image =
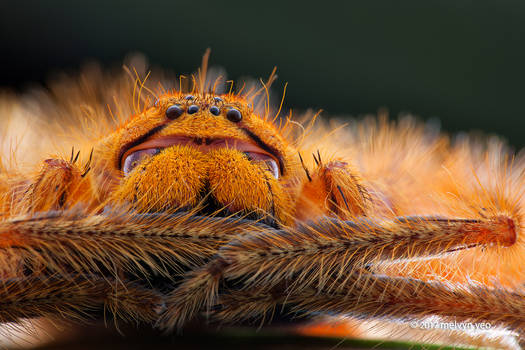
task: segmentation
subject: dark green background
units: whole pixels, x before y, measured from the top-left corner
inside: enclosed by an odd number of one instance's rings
[[[105,1],[42,1],[1,1],[0,6],[1,53],[0,58],[0,85],[23,89],[30,81],[42,82],[54,71],[77,68],[86,60],[95,59],[107,65],[120,64],[127,53],[137,51],[145,53],[152,63],[182,73],[194,72],[207,46],[212,48],[212,63],[225,67],[231,79],[245,76],[266,77],[274,65],[279,69],[279,90],[288,81],[287,106],[300,109],[321,108],[331,114],[359,115],[376,112],[379,107],[387,107],[393,115],[403,112],[412,112],[424,119],[438,117],[446,131],[477,129],[504,135],[516,147],[524,147],[525,112],[523,105],[525,77],[525,1],[488,0],[330,1],[305,2],[293,1]]]

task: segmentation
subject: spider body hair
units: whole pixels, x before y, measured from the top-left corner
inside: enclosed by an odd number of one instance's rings
[[[48,95],[38,95],[39,110],[25,108],[21,98],[3,97],[2,107],[11,117],[3,121],[6,135],[16,134],[24,120],[35,124],[16,145],[3,142],[0,178],[0,277],[1,323],[36,317],[83,320],[103,312],[126,321],[134,320],[171,330],[180,329],[191,320],[203,315],[219,323],[236,323],[246,320],[270,320],[273,314],[285,306],[296,315],[340,314],[361,319],[374,318],[405,322],[439,315],[444,321],[485,322],[510,332],[523,342],[525,325],[523,210],[525,206],[525,159],[508,151],[499,140],[479,141],[469,138],[453,140],[409,118],[391,123],[383,117],[355,121],[345,128],[306,115],[302,124],[271,110],[266,94],[275,74],[259,89],[218,94],[217,83],[206,80],[206,64],[189,85],[166,90],[134,78],[132,96],[128,92],[129,85],[123,78],[109,79],[97,70],[81,85],[67,80],[52,86]],[[63,155],[49,158],[51,148]],[[110,104],[112,114],[104,110]]]

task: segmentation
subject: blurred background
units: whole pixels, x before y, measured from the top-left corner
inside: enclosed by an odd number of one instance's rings
[[[148,57],[151,64],[179,73],[191,73],[196,69],[206,48],[212,48],[211,64],[224,66],[231,80],[246,76],[267,77],[274,66],[278,67],[279,80],[275,86],[276,93],[288,82],[286,106],[301,110],[309,108],[326,110],[325,114],[358,116],[377,112],[380,107],[388,108],[392,117],[404,113],[413,113],[423,119],[438,118],[446,131],[477,130],[503,135],[516,149],[525,146],[525,112],[523,106],[525,87],[525,2],[506,0],[427,0],[317,1],[181,1],[0,1],[0,86],[23,91],[35,83],[44,83],[57,72],[78,70],[86,61],[98,61],[107,67],[120,66],[128,53],[141,52]]]

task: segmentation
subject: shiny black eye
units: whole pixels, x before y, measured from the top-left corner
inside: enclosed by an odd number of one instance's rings
[[[232,108],[228,110],[227,115],[226,115],[229,120],[236,123],[241,121],[242,119],[242,115],[240,111],[234,108]]]
[[[190,107],[189,105],[187,112],[189,113],[187,114],[192,114],[196,113],[199,109],[199,106],[195,105],[191,105]]]
[[[220,113],[220,109],[216,106],[212,106],[209,110],[211,111],[209,112],[216,116],[218,116]]]
[[[173,105],[169,107],[168,107],[166,111],[166,117],[171,120],[175,119],[182,115],[183,113],[183,109],[178,105]]]
[[[219,97],[214,97],[214,101],[217,103],[224,101]]]
[[[192,95],[188,95],[184,98],[187,100],[193,100],[195,97]]]

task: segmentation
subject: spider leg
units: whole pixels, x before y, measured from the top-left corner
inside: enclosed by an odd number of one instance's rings
[[[64,275],[71,273],[71,269],[78,273],[90,273],[95,272],[107,275],[108,271],[120,270],[129,273],[147,276],[151,271],[166,277],[181,273],[189,267],[201,266],[216,252],[218,248],[243,232],[256,230],[265,231],[266,225],[255,226],[252,222],[239,219],[215,218],[194,216],[190,213],[166,214],[139,214],[135,215],[112,213],[108,215],[96,215],[75,217],[75,213],[54,212],[36,215],[29,217],[0,222],[0,261],[15,256],[24,257],[26,265],[42,266],[51,271]],[[1,266],[8,266],[6,260]]]
[[[0,222],[0,304],[3,299],[7,303],[0,308],[0,322],[18,317],[26,317],[56,313],[68,315],[67,310],[73,309],[77,300],[82,309],[84,304],[89,308],[93,302],[99,302],[101,293],[108,296],[109,289],[116,281],[139,280],[153,288],[153,280],[158,276],[167,281],[162,283],[175,284],[188,269],[203,265],[220,247],[244,232],[264,231],[269,228],[243,219],[198,217],[190,213],[168,214],[115,215],[99,215],[75,217],[73,213],[56,212]],[[140,317],[139,310],[141,299],[138,291],[135,297],[125,298],[125,294],[112,293],[113,299],[104,299],[112,313],[118,314],[122,311],[126,315],[133,314],[128,306],[133,299],[137,304],[136,317]],[[52,307],[54,300],[60,299],[64,292],[68,295],[63,298],[64,306]],[[16,314],[15,308],[20,308],[22,314]],[[22,307],[24,300],[28,300],[29,305]],[[87,280],[81,276],[96,276]],[[70,276],[79,276],[80,282]],[[140,310],[146,315],[151,315],[145,310]],[[52,280],[45,276],[54,276]]]
[[[484,287],[480,285],[462,285],[453,287],[436,281],[430,282],[407,278],[378,275],[367,273],[354,273],[344,282],[344,287],[336,292],[327,288],[321,289],[310,287],[295,292],[276,286],[268,290],[264,288],[230,291],[220,297],[220,309],[212,314],[215,319],[228,323],[254,319],[266,319],[268,313],[272,313],[278,308],[289,305],[289,312],[302,317],[312,314],[335,314],[351,316],[364,319],[377,318],[405,322],[421,320],[431,316],[439,316],[441,322],[462,324],[456,327],[468,327],[475,331],[480,323],[490,323],[490,328],[480,328],[485,330],[499,327],[514,331],[525,341],[525,293]]]
[[[93,317],[97,312],[103,311],[114,317],[116,322],[118,319],[151,322],[156,319],[163,306],[162,296],[159,292],[130,281],[103,278],[95,275],[79,275],[66,278],[59,276],[22,277],[3,280],[0,284],[0,322],[18,322],[22,319],[40,317],[56,318],[57,316],[80,321]]]
[[[416,320],[435,315],[439,316],[446,322],[471,323],[474,327],[480,323],[490,323],[490,328],[501,327],[518,332],[523,339],[525,335],[525,293],[487,287],[480,285],[457,285],[453,287],[437,281],[428,282],[415,279],[369,274],[354,274],[345,284],[344,289],[335,293],[314,288],[304,289],[299,293],[289,295],[286,301],[294,305],[293,309],[297,311],[306,311],[310,313],[334,313],[368,318],[373,317],[407,321]]]
[[[80,152],[75,153],[73,148],[70,160],[54,159],[47,159],[43,161],[42,167],[36,178],[31,182],[18,206],[20,207],[14,209],[20,212],[30,212],[30,213],[65,209],[72,206],[77,203],[81,202],[92,207],[99,204],[92,200],[94,196],[90,179],[86,176],[90,168],[93,152],[84,167],[77,163]]]
[[[341,292],[354,273],[363,274],[367,265],[384,260],[390,261],[439,255],[475,246],[510,245],[516,241],[516,230],[513,221],[505,217],[496,217],[484,220],[454,219],[445,219],[429,217],[402,217],[391,220],[374,222],[366,219],[357,219],[353,221],[342,221],[334,219],[325,219],[317,223],[295,229],[267,231],[261,234],[256,233],[242,236],[221,248],[215,258],[204,267],[192,272],[167,298],[167,309],[160,322],[161,326],[168,328],[180,328],[205,307],[210,308],[220,302],[219,289],[221,284],[235,283],[236,289],[244,291],[254,289],[263,295],[286,283],[286,293],[293,295],[310,288]]]
[[[313,217],[319,217],[327,215],[334,216],[342,219],[346,219],[361,215],[365,215],[371,203],[370,196],[366,189],[362,184],[362,180],[358,173],[348,163],[335,160],[324,163],[320,161],[320,154],[317,159],[313,156],[316,161],[317,167],[314,171],[310,173],[304,164],[301,156],[300,159],[307,175],[307,180],[303,184],[299,198],[296,207],[296,219],[301,220],[307,220]]]

